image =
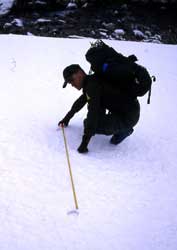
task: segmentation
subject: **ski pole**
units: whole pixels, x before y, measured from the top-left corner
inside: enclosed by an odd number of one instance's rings
[[[69,154],[67,144],[66,138],[65,134],[64,127],[62,124],[61,126],[63,134],[64,141],[66,154],[68,164],[70,177],[71,181],[72,188],[74,200],[76,209],[78,209],[78,203],[77,201],[75,188],[72,174],[70,162],[69,158]]]

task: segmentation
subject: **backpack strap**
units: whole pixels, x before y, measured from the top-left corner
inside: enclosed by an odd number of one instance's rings
[[[104,63],[102,67],[103,74],[104,73],[105,73],[108,67],[108,64],[106,63]]]
[[[148,92],[148,99],[147,99],[147,104],[150,104],[150,97],[151,97],[151,86]],[[155,76],[151,76],[152,82],[155,82],[156,81],[156,77]],[[152,85],[151,85],[152,86]]]
[[[148,92],[148,95],[147,104],[150,104],[151,91],[151,86]]]

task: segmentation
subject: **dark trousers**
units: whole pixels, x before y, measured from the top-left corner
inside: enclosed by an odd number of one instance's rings
[[[123,133],[133,128],[137,123],[139,119],[140,115],[140,106],[138,100],[128,111],[124,112],[110,112],[107,114],[103,112],[99,114],[97,126],[95,133],[96,134],[113,135],[111,134]],[[84,122],[84,125],[86,125],[87,121],[86,119]]]

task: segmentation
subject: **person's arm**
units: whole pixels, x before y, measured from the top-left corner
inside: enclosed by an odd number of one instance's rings
[[[98,119],[98,118],[100,111],[100,84],[99,86],[97,82],[94,86],[92,81],[92,86],[88,89],[87,93],[88,109],[86,121],[84,128],[84,134],[89,135],[94,135],[96,130]]]
[[[68,126],[68,124],[70,120],[75,114],[76,113],[81,110],[84,106],[86,104],[87,100],[84,94],[83,94],[75,101],[70,110],[66,115],[60,122],[59,120],[58,126],[65,125],[63,126]]]
[[[96,79],[93,79],[89,84],[87,89],[86,90],[86,94],[88,105],[88,111],[86,121],[84,124],[84,132],[80,146],[78,147],[78,151],[79,153],[83,153],[88,152],[88,148],[87,147],[89,142],[91,138],[95,133],[97,125],[99,113],[100,113],[100,86]]]

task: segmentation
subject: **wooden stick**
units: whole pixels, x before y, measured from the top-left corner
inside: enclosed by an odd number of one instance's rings
[[[72,174],[70,162],[69,158],[69,154],[67,144],[66,138],[64,130],[64,126],[62,124],[61,126],[63,134],[64,141],[66,153],[67,159],[69,170],[71,182],[72,188],[74,199],[76,209],[78,209],[78,203],[77,201],[75,188]]]

